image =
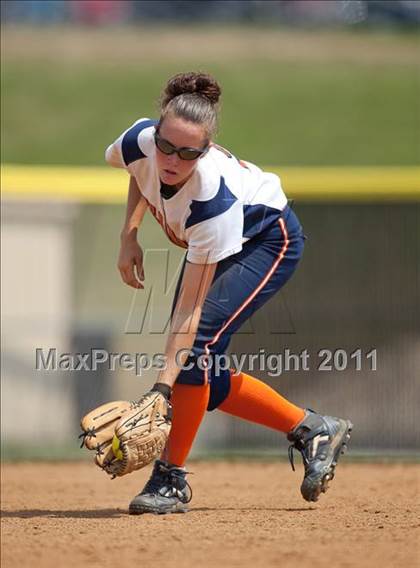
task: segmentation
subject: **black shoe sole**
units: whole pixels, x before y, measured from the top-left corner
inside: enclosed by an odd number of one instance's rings
[[[334,479],[335,471],[339,457],[346,452],[348,443],[350,439],[353,425],[349,420],[342,420],[347,424],[342,434],[341,439],[336,448],[331,463],[325,471],[320,479],[314,480],[307,478],[304,479],[301,488],[301,494],[306,501],[314,502],[318,500],[321,493],[326,493],[329,487],[330,482]]]
[[[149,513],[160,515],[167,514],[187,513],[189,510],[187,506],[183,503],[179,503],[165,508],[158,508],[150,506],[130,504],[128,513],[131,515],[139,515]]]

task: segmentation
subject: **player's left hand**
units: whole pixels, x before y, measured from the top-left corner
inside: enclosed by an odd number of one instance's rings
[[[112,477],[121,476],[142,468],[150,463],[160,456],[166,444],[171,427],[172,409],[169,400],[171,390],[169,386],[158,383],[137,402],[118,401],[107,403],[93,410],[83,417],[81,421],[83,444],[87,449],[96,451],[95,463]]]

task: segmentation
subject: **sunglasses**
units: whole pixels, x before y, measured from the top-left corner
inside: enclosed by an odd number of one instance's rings
[[[175,146],[167,140],[163,138],[155,131],[154,137],[155,143],[157,147],[160,151],[166,155],[170,155],[174,153],[178,155],[180,159],[185,160],[195,160],[206,152],[208,148],[208,146],[201,150],[193,148],[185,147],[177,147]]]

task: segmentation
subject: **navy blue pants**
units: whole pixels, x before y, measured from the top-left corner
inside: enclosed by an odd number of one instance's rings
[[[192,351],[179,374],[176,382],[181,384],[200,385],[210,382],[210,397],[208,410],[214,410],[227,398],[230,388],[230,369],[216,371],[212,362],[213,356],[224,354],[232,336],[250,316],[284,286],[295,270],[303,252],[305,238],[301,224],[292,209],[288,206],[282,211],[282,216],[262,232],[245,243],[241,251],[219,262],[214,277],[203,306],[202,313]],[[185,266],[185,259],[178,282],[172,308],[173,312],[177,299]],[[208,360],[208,366],[204,369],[202,362]]]

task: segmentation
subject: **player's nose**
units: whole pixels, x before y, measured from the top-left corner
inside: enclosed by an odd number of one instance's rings
[[[178,172],[180,168],[179,160],[174,159],[170,159],[165,162],[164,168],[174,173],[178,173]]]
[[[180,160],[179,156],[174,152],[173,154],[167,155],[167,158],[166,163],[171,166],[173,166],[173,167],[178,165]]]

